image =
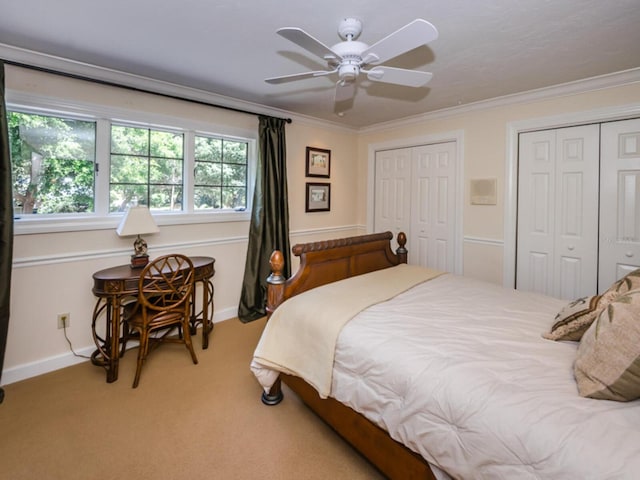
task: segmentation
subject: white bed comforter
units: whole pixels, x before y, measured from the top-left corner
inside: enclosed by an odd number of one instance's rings
[[[391,300],[371,307],[354,317],[342,330],[337,343],[331,396],[352,407],[386,430],[395,438],[456,479],[538,479],[569,480],[640,479],[640,401],[622,403],[582,398],[578,395],[572,369],[577,343],[555,342],[541,338],[565,302],[537,295],[508,290],[486,283],[447,274],[415,287]]]
[[[372,305],[392,298],[418,284],[442,274],[443,272],[411,265],[401,264],[390,268],[352,277],[315,288],[287,300],[274,311],[265,328],[254,354],[251,367],[267,393],[277,378],[277,371],[299,376],[316,389],[322,398],[328,397],[331,391],[336,342],[340,332],[345,324],[361,311]]]

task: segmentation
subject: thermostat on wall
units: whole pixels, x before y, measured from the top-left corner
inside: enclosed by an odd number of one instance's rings
[[[496,187],[496,178],[489,178],[487,179],[471,179],[470,186],[471,205],[496,205],[497,200]]]

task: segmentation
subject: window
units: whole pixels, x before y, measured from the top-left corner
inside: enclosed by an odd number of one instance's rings
[[[242,210],[246,209],[247,189],[248,143],[226,139],[195,136],[194,200],[194,208],[198,210],[207,209],[225,209]]]
[[[94,212],[95,155],[96,149],[96,123],[92,122],[61,117],[8,111],[8,117],[10,149],[12,162],[13,190],[14,211],[18,214],[49,214]]]
[[[105,106],[23,94],[12,92],[13,101],[8,106],[9,133],[12,165],[15,218],[14,230],[16,234],[112,228],[118,223],[120,214],[134,203],[149,205],[160,224],[172,224],[248,220],[247,199],[251,199],[256,163],[256,132],[230,127],[205,123],[201,120],[114,108]]]
[[[184,136],[181,134],[142,128],[112,125],[111,130],[110,197],[110,212],[123,212],[133,204],[146,205],[155,210],[176,211],[182,210]]]

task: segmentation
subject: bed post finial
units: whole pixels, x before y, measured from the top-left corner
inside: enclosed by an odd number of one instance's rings
[[[282,274],[282,271],[284,267],[284,258],[282,254],[279,250],[276,250],[271,254],[269,262],[272,270],[272,272],[267,280],[269,283],[276,284],[282,283],[286,280]]]
[[[405,247],[407,240],[405,232],[399,232],[397,236],[397,242],[399,246],[396,251],[397,256],[398,256],[401,263],[407,263],[407,258],[408,252]]]
[[[275,250],[271,255],[269,263],[271,267],[272,272],[267,279],[267,302],[266,309],[268,318],[273,311],[282,301],[284,286],[286,279],[282,273],[284,265],[284,258],[282,254],[279,250]]]

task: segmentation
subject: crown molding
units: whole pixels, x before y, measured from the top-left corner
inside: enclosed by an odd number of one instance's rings
[[[622,86],[640,82],[640,68],[626,70],[552,86],[480,101],[417,115],[394,121],[381,123],[359,129],[359,133],[374,133],[378,131],[404,127],[430,120],[434,120],[486,109],[538,101],[565,96],[575,95],[609,88]]]
[[[216,105],[221,107],[249,111],[257,115],[261,114],[278,117],[288,117],[297,122],[343,132],[348,131],[356,133],[357,129],[336,123],[318,119],[314,117],[299,114],[202,90],[108,68],[17,47],[0,43],[0,59],[59,72],[65,74],[73,75],[147,91],[211,104],[214,109]]]
[[[239,110],[249,110],[258,114],[291,118],[297,122],[343,132],[362,133],[372,133],[383,130],[403,127],[430,120],[439,119],[485,109],[578,94],[640,82],[640,68],[636,68],[528,91],[439,110],[360,128],[351,127],[305,115],[299,114],[206,91],[81,62],[0,43],[0,58],[18,63],[85,77],[157,93],[180,97],[189,100],[201,101]]]

